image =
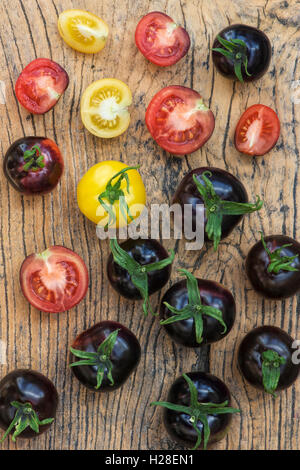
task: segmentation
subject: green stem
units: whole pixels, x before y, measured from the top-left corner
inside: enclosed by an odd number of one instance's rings
[[[112,376],[112,368],[113,366],[110,358],[117,339],[118,334],[120,330],[118,329],[108,335],[106,339],[100,344],[96,352],[92,352],[77,350],[71,347],[70,350],[72,354],[76,357],[82,359],[71,364],[70,363],[70,367],[83,366],[97,366],[97,384],[94,388],[98,390],[101,386],[104,376],[106,375],[109,381],[111,386],[114,385],[114,380]]]
[[[270,273],[278,274],[280,270],[287,271],[298,271],[298,269],[292,266],[293,262],[299,255],[291,256],[282,256],[281,253],[283,249],[292,246],[292,244],[285,244],[271,252],[268,248],[266,243],[262,231],[261,234],[261,241],[263,245],[264,249],[268,255],[269,259],[269,262],[267,270]]]
[[[21,403],[17,401],[13,401],[10,405],[17,409],[16,410],[15,415],[12,421],[6,431],[0,442],[3,442],[13,429],[15,429],[13,433],[12,438],[13,442],[15,442],[17,437],[27,428],[30,427],[34,432],[39,433],[39,426],[50,424],[54,421],[54,418],[50,418],[40,421],[38,417],[31,404],[32,403]]]
[[[220,198],[216,193],[213,184],[209,179],[213,174],[209,171],[204,171],[200,176],[203,182],[200,182],[194,173],[193,178],[194,182],[200,194],[205,206],[207,223],[206,221],[205,230],[209,240],[212,240],[214,244],[214,250],[216,251],[220,242],[222,234],[222,224],[223,216],[228,215],[242,215],[260,210],[263,206],[263,202],[257,195],[257,200],[254,204],[250,203],[240,203],[232,201],[227,201]]]
[[[116,216],[115,212],[113,208],[115,202],[120,202],[120,210],[126,222],[128,217],[133,221],[133,216],[131,215],[130,210],[126,201],[124,190],[121,187],[122,182],[125,178],[126,184],[126,190],[129,195],[130,191],[130,185],[129,178],[127,172],[131,170],[136,170],[140,168],[140,165],[128,167],[121,170],[114,175],[107,183],[105,191],[98,196],[98,200],[109,216],[109,220],[105,227],[106,231],[110,225],[116,223]],[[112,182],[116,179],[118,180],[114,183]],[[107,204],[105,200],[109,202]]]
[[[157,262],[145,265],[139,263],[124,250],[121,248],[116,239],[110,239],[110,246],[112,253],[115,262],[129,273],[131,280],[134,285],[139,291],[144,301],[143,304],[143,310],[146,317],[150,311],[152,315],[156,315],[153,311],[149,302],[148,281],[148,277],[147,273],[160,270],[173,263],[175,255],[173,249],[170,256]]]
[[[266,392],[271,394],[276,397],[275,391],[277,387],[280,377],[280,366],[286,362],[286,359],[278,354],[275,350],[267,350],[262,353],[261,357],[262,361],[262,371],[263,385]]]
[[[163,302],[166,306],[174,315],[160,322],[161,325],[166,325],[192,318],[194,319],[196,338],[197,343],[200,344],[203,340],[203,315],[207,315],[217,320],[222,325],[224,329],[222,334],[225,334],[227,330],[227,326],[223,319],[222,311],[216,308],[210,306],[206,306],[202,304],[197,278],[191,273],[185,269],[180,269],[179,272],[186,276],[187,280],[188,300],[188,304],[181,309],[177,309],[166,302]]]
[[[193,450],[195,450],[200,446],[202,439],[202,433],[198,426],[198,422],[202,423],[203,429],[203,448],[206,450],[210,435],[210,431],[208,417],[210,415],[226,414],[231,413],[231,414],[240,412],[240,410],[228,406],[228,401],[221,403],[210,403],[212,402],[202,403],[198,401],[198,392],[196,387],[193,382],[187,374],[183,374],[183,377],[186,381],[188,385],[190,394],[190,405],[188,406],[175,404],[168,402],[152,402],[150,406],[161,406],[170,410],[185,414],[190,417],[189,421],[193,427],[197,434],[197,440]]]

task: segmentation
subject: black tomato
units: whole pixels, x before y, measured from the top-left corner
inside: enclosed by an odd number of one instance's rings
[[[58,395],[55,387],[49,379],[40,373],[29,369],[18,369],[11,372],[0,381],[0,427],[6,431],[1,440],[3,441],[7,435],[11,433],[13,442],[19,436],[23,438],[32,438],[46,431],[54,420],[58,403]]]
[[[113,391],[122,386],[137,366],[140,360],[141,350],[139,342],[133,333],[127,328],[121,324],[113,321],[102,321],[89,329],[81,333],[74,341],[71,348],[71,363],[72,371],[76,378],[86,387],[94,391],[107,392]]]
[[[176,191],[172,203],[181,205],[182,215],[182,226],[190,225],[193,232],[200,229],[197,220],[201,220],[200,216],[204,205],[205,240],[213,240],[215,251],[219,244],[220,240],[228,236],[236,225],[240,222],[244,214],[253,212],[259,210],[263,203],[258,196],[255,204],[248,203],[248,198],[246,190],[242,183],[238,179],[228,172],[221,169],[215,168],[202,167],[192,170],[184,177]],[[192,205],[192,216],[190,221],[185,219],[191,215],[189,210],[186,215],[185,205]]]
[[[295,295],[300,289],[300,244],[290,237],[283,235],[272,235],[265,238],[262,236],[261,241],[257,242],[251,249],[248,254],[246,261],[246,273],[254,289],[267,298],[278,299],[286,298]]]
[[[44,194],[53,190],[58,183],[62,175],[64,164],[63,158],[59,149],[55,142],[45,137],[24,137],[14,142],[7,151],[4,158],[4,172],[10,184],[17,190],[24,194]]]
[[[230,331],[234,323],[236,310],[234,298],[231,293],[220,284],[209,280],[197,279],[190,273],[183,268],[181,272],[185,275],[187,279],[175,283],[164,295],[161,302],[160,311],[161,322],[170,336],[175,342],[188,347],[197,347],[201,344],[209,344],[220,340],[226,336]]]
[[[174,251],[169,257],[166,250],[158,241],[151,239],[129,239],[119,245],[115,239],[111,239],[110,245],[112,252],[108,259],[107,266],[107,272],[108,278],[113,288],[122,296],[128,299],[135,300],[144,299],[143,310],[146,315],[151,308],[149,304],[149,296],[158,291],[168,282],[171,272],[171,267],[174,257]]]
[[[261,77],[267,70],[270,63],[272,50],[270,42],[267,36],[261,31],[254,27],[241,24],[235,24],[227,27],[220,32],[214,40],[212,52],[213,61],[219,72],[224,76],[228,78],[236,78],[242,81],[252,81]]]
[[[296,364],[293,360],[293,354],[297,350],[292,347],[294,341],[293,338],[280,328],[272,326],[262,326],[252,330],[245,336],[240,345],[238,353],[238,363],[241,373],[250,384],[275,396],[275,391],[285,389],[289,387],[294,383],[298,376],[300,364]]]
[[[178,378],[172,385],[169,391],[167,402],[155,402],[150,405],[159,405],[164,407],[164,423],[167,431],[171,438],[186,447],[195,449],[201,446],[206,450],[207,445],[214,443],[222,439],[227,433],[231,422],[232,414],[240,411],[230,407],[231,398],[230,393],[226,385],[217,377],[208,373],[202,372],[191,372]]]

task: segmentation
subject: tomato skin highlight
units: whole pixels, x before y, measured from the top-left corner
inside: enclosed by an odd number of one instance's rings
[[[44,194],[48,193],[54,189],[58,183],[62,175],[64,168],[64,163],[63,158],[59,149],[55,142],[45,137],[36,137],[28,136],[17,140],[10,146],[5,155],[3,163],[4,173],[8,181],[15,189],[23,194]],[[38,171],[32,170],[25,171],[23,166],[27,164],[24,159],[24,155],[26,151],[30,151],[35,146],[37,146],[42,155],[44,167],[40,168]]]
[[[55,418],[57,408],[59,400],[57,390],[51,381],[44,375],[36,371],[28,369],[17,369],[7,374],[0,382],[0,427],[6,431],[15,416],[16,410],[10,403],[16,401],[24,404],[29,402],[37,414],[40,421],[51,418]],[[30,438],[35,438],[49,429],[51,424],[39,426],[39,432],[37,433],[28,427],[21,433],[17,439]]]
[[[43,58],[32,60],[23,70],[16,81],[15,90],[16,96],[20,104],[32,114],[44,114],[54,107],[57,102],[68,86],[69,82],[69,78],[67,72],[57,63],[49,59]]]
[[[205,144],[212,135],[215,125],[215,120],[212,111],[204,105],[201,95],[197,92],[189,88],[181,86],[170,86],[162,89],[153,97],[147,108],[145,118],[147,127],[150,133],[159,146],[168,152],[175,155],[183,155],[191,153],[197,150]]]
[[[267,106],[258,104],[249,107],[242,115],[236,127],[235,134],[235,145],[237,150],[242,153],[252,156],[262,156],[269,152],[276,144],[280,134],[280,123],[277,115],[274,110]]]
[[[138,24],[135,33],[135,41],[137,46],[140,51],[150,62],[162,67],[173,65],[183,58],[188,51],[190,46],[190,39],[189,35],[185,29],[175,24],[171,17],[161,12],[151,12],[143,17]]]
[[[84,262],[80,256],[68,248],[61,246],[52,246],[40,254],[32,254],[26,257],[21,266],[20,271],[20,283],[22,291],[25,297],[31,305],[41,311],[49,313],[60,313],[69,310],[78,304],[86,295],[89,281],[87,268]]]

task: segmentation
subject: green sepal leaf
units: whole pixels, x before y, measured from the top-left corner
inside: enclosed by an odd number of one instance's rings
[[[234,67],[234,71],[236,76],[241,83],[245,82],[244,81],[242,73],[242,64],[246,75],[250,77],[251,75],[248,71],[247,44],[243,40],[239,39],[233,39],[227,40],[218,35],[217,38],[219,42],[225,49],[219,47],[211,49],[223,55],[231,61]]]
[[[17,437],[27,428],[30,427],[34,432],[39,433],[39,427],[44,425],[51,424],[54,420],[54,418],[48,418],[41,421],[39,419],[31,404],[32,403],[22,403],[17,401],[13,401],[9,404],[17,409],[15,415],[12,421],[6,431],[0,442],[3,442],[10,433],[15,427],[15,429],[12,435],[12,441],[15,442]]]
[[[206,211],[206,220],[207,218],[205,229],[208,239],[213,241],[215,251],[217,250],[222,236],[222,221],[224,215],[242,215],[260,210],[263,206],[263,202],[258,195],[255,204],[249,203],[239,203],[232,201],[226,201],[221,199],[216,193],[212,183],[209,178],[213,175],[210,171],[205,171],[200,176],[203,182],[202,184],[194,173],[193,179],[203,201]]]
[[[262,361],[262,373],[263,385],[266,392],[271,394],[276,397],[275,391],[277,387],[280,377],[280,366],[286,362],[286,359],[278,354],[275,350],[267,350],[262,353],[261,357]]]
[[[188,385],[190,394],[190,406],[175,404],[168,402],[152,402],[150,406],[161,406],[170,410],[190,416],[190,422],[197,434],[197,440],[195,445],[192,450],[196,450],[200,446],[202,439],[202,433],[198,426],[198,422],[201,422],[203,426],[203,448],[206,450],[210,435],[210,431],[207,415],[229,414],[239,413],[241,411],[235,408],[229,407],[227,401],[220,403],[200,403],[198,400],[198,392],[196,387],[190,378],[187,374],[183,374],[183,377],[186,381]]]
[[[173,262],[175,255],[175,253],[172,249],[169,257],[154,263],[146,265],[141,265],[129,255],[126,251],[121,248],[116,239],[110,239],[110,246],[112,253],[115,262],[129,273],[131,280],[134,285],[139,291],[144,301],[143,304],[143,310],[146,317],[150,311],[152,315],[157,315],[152,309],[149,301],[148,282],[148,278],[147,273],[165,268]]]
[[[126,184],[126,190],[129,195],[130,191],[130,185],[129,178],[127,172],[131,170],[136,170],[140,168],[140,164],[136,166],[128,167],[121,170],[114,175],[107,183],[105,191],[98,196],[98,200],[108,214],[109,219],[104,229],[108,229],[108,227],[116,222],[116,216],[115,212],[114,207],[115,202],[119,202],[120,210],[126,222],[128,217],[133,221],[133,217],[126,201],[124,190],[121,189],[121,183],[125,178]],[[118,180],[113,184],[113,181],[116,179]],[[107,203],[103,200],[106,199]]]
[[[110,359],[113,349],[117,339],[118,334],[120,330],[116,328],[116,330],[109,334],[100,344],[96,352],[89,352],[75,349],[71,347],[70,348],[71,353],[76,357],[82,358],[81,360],[73,363],[69,365],[70,367],[83,366],[97,366],[97,383],[94,389],[100,389],[105,373],[109,381],[111,386],[114,385],[114,380],[112,376],[112,369],[113,365]]]
[[[166,325],[192,318],[194,319],[195,331],[196,340],[198,344],[201,344],[203,340],[203,315],[208,315],[220,322],[224,329],[222,334],[225,334],[227,330],[227,326],[223,319],[222,311],[214,307],[208,306],[202,304],[200,292],[198,286],[198,280],[194,275],[185,269],[180,269],[179,272],[187,277],[188,304],[181,309],[177,309],[166,302],[163,302],[166,306],[174,315],[164,320],[159,321],[161,325]]]
[[[23,166],[23,170],[26,171],[37,171],[41,168],[45,167],[44,158],[44,156],[42,155],[40,147],[38,145],[34,145],[31,149],[24,152],[23,158],[26,163]]]
[[[280,270],[294,272],[299,271],[298,269],[292,266],[293,261],[298,258],[298,255],[292,256],[291,257],[287,256],[282,256],[281,253],[283,249],[292,246],[292,244],[285,244],[271,252],[267,247],[262,231],[261,234],[261,241],[263,245],[264,249],[268,255],[269,259],[269,264],[267,270],[269,273],[273,273],[278,274]]]

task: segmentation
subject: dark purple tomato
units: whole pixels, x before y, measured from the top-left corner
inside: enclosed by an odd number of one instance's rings
[[[246,261],[246,273],[254,289],[265,297],[275,299],[283,299],[295,295],[300,289],[300,245],[296,240],[284,235],[271,235],[256,243],[249,252]]]
[[[262,201],[258,198],[255,204],[248,203],[248,198],[246,190],[242,183],[234,176],[228,172],[217,168],[202,167],[190,171],[182,180],[177,189],[172,202],[180,205],[182,210],[182,226],[190,224],[194,232],[197,226],[196,220],[200,215],[203,210],[203,204],[205,209],[204,217],[205,229],[205,240],[213,240],[215,249],[217,249],[220,239],[223,239],[229,235],[237,224],[241,221],[243,214],[253,212],[262,208]],[[191,220],[187,220],[185,214],[184,205],[192,205],[192,216]]]
[[[293,338],[281,329],[273,326],[262,326],[252,330],[245,336],[240,345],[238,353],[238,363],[241,373],[250,384],[259,389],[265,390],[267,392],[275,395],[275,391],[285,389],[289,387],[294,383],[298,376],[300,364],[293,363],[293,354],[296,350],[292,346],[294,341]]]
[[[199,347],[200,344],[209,344],[223,339],[231,330],[235,320],[236,308],[234,299],[231,293],[220,284],[209,280],[197,279],[201,301],[200,305],[192,303],[189,298],[186,280],[179,281],[166,291],[162,299],[160,307],[160,316],[163,321],[170,319],[174,315],[165,304],[166,302],[179,311],[186,310],[189,303],[191,308],[190,317],[182,320],[163,325],[167,332],[175,342],[188,347]],[[202,339],[200,343],[197,340],[195,328],[195,317],[201,317],[203,325]],[[219,313],[222,319],[222,324],[218,319],[217,313]],[[206,308],[211,306],[212,312]],[[176,316],[180,316],[179,312]]]
[[[92,391],[107,392],[113,391],[122,386],[138,365],[141,354],[141,350],[139,342],[134,334],[127,328],[121,324],[113,321],[102,321],[79,335],[74,341],[71,348],[71,364],[73,373],[80,383]]]
[[[56,388],[50,380],[39,372],[27,369],[17,369],[6,375],[0,382],[0,427],[7,432],[9,428],[13,441],[18,436],[22,438],[32,438],[43,433],[49,428],[55,417],[58,403],[58,396]],[[7,436],[5,435],[2,440]]]
[[[252,81],[257,79],[264,75],[268,69],[270,63],[272,50],[270,42],[267,36],[261,31],[254,27],[240,24],[235,24],[227,27],[220,32],[214,40],[212,53],[213,61],[219,72],[225,77],[242,81]]]
[[[119,245],[132,258],[142,266],[144,266],[159,262],[170,257],[164,247],[157,241],[152,239],[129,239]],[[114,261],[112,253],[108,258],[107,269],[108,278],[113,288],[122,296],[128,299],[134,300],[138,300],[143,298],[138,288],[133,283],[129,272]],[[169,280],[171,272],[171,263],[169,265],[159,270],[156,269],[152,271],[147,272],[148,284],[148,292],[150,296],[161,289]]]
[[[231,398],[230,393],[226,385],[217,377],[208,373],[198,371],[184,374],[173,383],[169,391],[167,402],[155,402],[151,405],[160,405],[164,407],[164,422],[167,432],[173,440],[186,447],[191,448],[202,448],[214,443],[224,438],[228,431],[232,420],[232,414],[240,411],[230,407]],[[204,422],[208,428],[208,436],[204,437]],[[183,409],[171,409],[173,405],[178,405]],[[191,392],[191,388],[194,392],[194,399]]]
[[[24,194],[44,194],[53,190],[58,183],[62,175],[64,167],[64,163],[63,158],[59,149],[55,142],[45,137],[24,137],[14,142],[7,151],[4,158],[4,172],[10,184],[17,190]]]

